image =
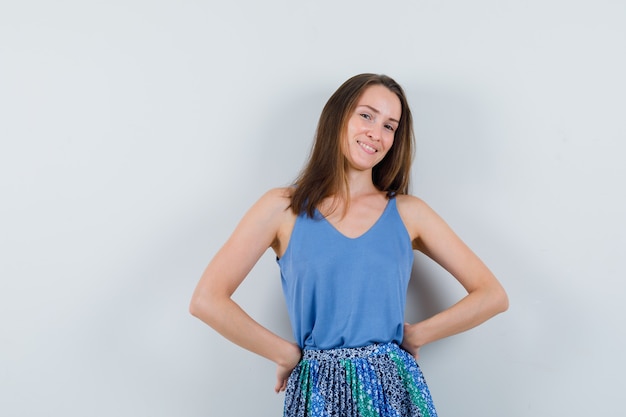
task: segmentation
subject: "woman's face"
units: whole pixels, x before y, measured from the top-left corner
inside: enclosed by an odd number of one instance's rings
[[[401,104],[399,99],[396,95],[383,85],[372,85],[365,90],[360,97],[354,110],[349,117],[343,141],[343,153],[351,168],[357,170],[370,170],[383,159],[393,144],[395,132],[398,126],[401,115]]]

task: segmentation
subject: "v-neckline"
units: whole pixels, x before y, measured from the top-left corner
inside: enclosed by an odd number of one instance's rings
[[[389,198],[383,210],[373,224],[362,233],[356,237],[352,237],[348,236],[342,232],[331,222],[316,208],[316,212],[326,224],[338,234],[344,238],[350,240],[358,240],[366,235],[376,227],[381,220],[385,215],[389,208],[390,207],[392,198]]]

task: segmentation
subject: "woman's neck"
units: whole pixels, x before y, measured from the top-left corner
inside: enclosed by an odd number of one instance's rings
[[[363,171],[351,170],[347,173],[348,187],[348,193],[343,193],[347,199],[353,199],[361,196],[379,192],[379,191],[374,184],[372,178],[372,170]]]

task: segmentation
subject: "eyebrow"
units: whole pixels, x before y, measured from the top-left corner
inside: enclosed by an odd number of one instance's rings
[[[371,111],[377,114],[380,114],[380,111],[377,109],[369,105],[365,104],[362,104],[358,106],[360,106],[369,108]],[[390,118],[389,120],[394,122],[398,124],[399,124],[399,121],[393,118]]]

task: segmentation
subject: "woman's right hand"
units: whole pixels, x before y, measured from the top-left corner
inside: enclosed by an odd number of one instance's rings
[[[276,385],[274,389],[276,393],[283,392],[286,390],[289,377],[291,373],[301,360],[302,354],[300,347],[294,343],[290,343],[291,347],[289,351],[288,355],[283,362],[277,365],[277,380]]]

